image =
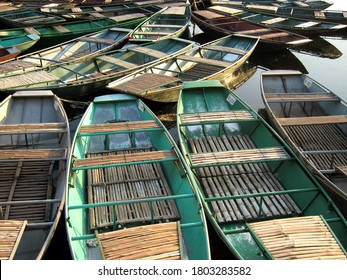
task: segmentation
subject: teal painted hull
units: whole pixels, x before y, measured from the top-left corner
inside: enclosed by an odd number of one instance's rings
[[[161,223],[165,226],[166,222],[179,220],[179,231],[181,232],[180,253],[182,259],[210,259],[210,252],[206,225],[203,212],[196,189],[190,176],[186,176],[186,167],[178,148],[166,129],[145,104],[136,98],[128,95],[117,94],[97,97],[90,105],[84,115],[75,135],[69,167],[67,200],[66,204],[67,232],[73,258],[81,260],[102,259],[104,255],[101,245],[97,245],[95,232],[111,234],[126,234],[126,228],[142,231],[142,226]],[[111,154],[130,154],[127,162],[114,160],[120,157],[115,155],[113,160],[96,165],[85,159],[88,154],[106,153]],[[152,151],[154,156],[157,152],[172,151],[173,158],[162,158],[148,157],[148,149]],[[102,185],[107,186],[108,197],[95,193]],[[131,243],[125,236],[124,243],[130,242],[129,250],[121,257],[115,259],[130,259]],[[104,173],[108,173],[108,177],[100,178],[95,182],[95,175]],[[142,161],[130,160],[130,156],[145,157]],[[158,173],[147,177],[153,165]],[[177,208],[178,217],[171,216],[171,210]],[[95,127],[103,127],[103,131],[96,132]],[[115,127],[110,130],[105,129],[105,125]],[[147,254],[146,250],[139,250],[139,254]],[[141,127],[134,128],[137,122],[141,122]],[[87,166],[80,165],[80,161],[88,163]],[[116,176],[120,176],[117,180],[109,175]],[[116,129],[126,124],[126,128]],[[142,127],[150,123],[151,127]],[[118,244],[113,249],[117,252]]]
[[[225,88],[217,81],[205,81],[184,83],[177,107],[177,117],[179,136],[182,152],[199,187],[199,192],[205,208],[205,212],[218,234],[234,255],[240,259],[258,260],[275,258],[270,249],[264,246],[260,238],[251,230],[252,224],[261,221],[280,221],[284,218],[314,216],[321,216],[329,226],[339,245],[342,257],[346,255],[347,241],[347,224],[345,219],[318,182],[299,160],[287,145],[261,117],[249,107],[237,96],[229,90]],[[269,155],[269,148],[284,152],[284,154]],[[255,156],[260,151],[261,155]],[[289,255],[284,259],[290,259]]]

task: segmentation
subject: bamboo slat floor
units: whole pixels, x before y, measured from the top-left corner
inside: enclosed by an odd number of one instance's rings
[[[102,253],[104,259],[109,260],[178,260],[181,258],[180,245],[180,234],[178,222],[169,222],[167,223],[154,224],[114,231],[106,233],[102,233],[97,235],[100,245]]]
[[[345,152],[347,149],[347,139],[336,124],[326,124],[324,125],[315,125],[293,126],[285,126],[284,129],[289,136],[297,145],[300,150],[304,152],[310,151],[310,153],[305,154],[318,170],[326,170],[335,169],[335,166],[343,166],[347,165],[347,153]]]
[[[11,260],[13,259],[16,252],[21,239],[24,232],[24,230],[27,224],[26,220],[22,221],[12,220],[0,220],[0,242],[1,246],[0,255],[0,260]]]
[[[315,260],[322,259],[326,260],[330,259],[337,260],[347,260],[347,257],[341,248],[339,244],[324,221],[320,216],[307,216],[305,217],[299,217],[282,219],[278,219],[260,222],[256,222],[248,224],[265,247],[270,253],[274,259],[282,260],[295,259],[306,260],[304,259]]]
[[[39,203],[31,204],[30,200],[46,200],[52,198],[53,189],[52,188],[52,173],[55,161],[30,161],[0,162],[0,202],[22,202],[24,203],[3,206],[2,216],[6,220],[28,220],[29,223],[38,223],[48,221],[50,213],[51,205],[50,203]]]
[[[102,168],[88,170],[88,203],[100,203],[110,201],[123,201],[137,199],[144,199],[152,197],[163,197],[171,195],[170,189],[159,163],[150,163],[148,164],[141,164]],[[150,203],[146,202],[133,204],[125,204],[112,207],[98,207],[90,209],[91,228],[99,228],[116,224],[121,225],[144,223],[155,221],[177,220],[179,216],[174,200],[163,200]],[[126,150],[108,151],[97,153],[88,153],[88,158],[96,158],[102,156],[115,156],[129,153],[144,154],[152,152],[148,149],[134,149]]]
[[[234,221],[253,220],[262,217],[280,217],[301,214],[300,210],[290,196],[285,194],[277,195],[271,195],[271,192],[283,191],[284,189],[265,163],[250,163],[240,164],[231,164],[220,166],[201,167],[196,169],[196,174],[201,180],[206,198],[212,198],[225,197],[237,195],[264,193],[268,192],[269,194],[262,197],[252,197],[232,199],[225,199],[210,202],[211,207],[219,223]],[[222,137],[203,137],[194,139],[189,142],[193,154],[222,151],[236,151],[243,152],[244,149],[252,149],[256,147],[248,136],[227,136],[223,135]]]

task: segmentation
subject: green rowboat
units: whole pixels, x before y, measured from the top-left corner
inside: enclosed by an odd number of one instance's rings
[[[64,22],[60,24],[56,24],[51,26],[37,26],[22,28],[2,29],[0,32],[0,37],[10,37],[12,38],[24,36],[28,34],[36,34],[40,36],[40,40],[37,42],[36,47],[39,48],[48,47],[59,44],[66,41],[85,35],[96,32],[106,29],[114,27],[123,28],[133,28],[143,21],[147,17],[143,14],[136,14],[136,18],[129,18],[125,21],[116,19],[118,17],[110,18],[104,18],[92,20],[87,20],[71,22]]]
[[[177,107],[177,123],[182,152],[198,185],[205,212],[218,234],[236,258],[256,260],[265,259],[346,259],[347,237],[347,222],[319,183],[298,159],[289,147],[263,119],[232,92],[216,81],[184,82]]]
[[[66,208],[68,238],[73,258],[79,260],[114,259],[210,259],[210,254],[207,230],[202,209],[193,180],[187,173],[182,156],[170,134],[159,120],[142,101],[133,96],[120,94],[97,97],[89,106],[81,121],[74,138],[69,164],[68,185]]]

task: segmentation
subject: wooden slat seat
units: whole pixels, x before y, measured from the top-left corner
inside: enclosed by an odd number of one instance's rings
[[[271,24],[269,25],[280,22],[287,20],[287,18],[277,17],[278,18],[274,18],[267,20],[265,20],[260,23],[264,24]]]
[[[212,11],[206,10],[196,10],[198,11],[194,11],[194,13],[203,17],[206,19],[213,19],[226,17],[223,15]]]
[[[142,18],[146,17],[146,15],[142,13],[132,13],[128,14],[122,15],[117,16],[109,17],[113,20],[117,22],[127,21],[127,20],[140,18],[144,17]],[[112,31],[112,28],[111,29]]]
[[[225,122],[253,120],[255,119],[253,115],[248,111],[235,111],[231,112],[210,112],[200,113],[184,114],[180,115],[182,125],[190,125],[199,124],[212,123]]]
[[[307,28],[312,27],[321,23],[318,22],[310,21],[311,22],[306,22],[299,24],[293,27],[298,28]]]
[[[24,28],[25,31],[30,34],[34,34],[41,35],[39,31],[38,32],[35,28],[31,27],[28,27]]]
[[[69,30],[65,27],[61,25],[53,25],[52,27],[60,32],[64,33],[71,32],[70,30]]]
[[[238,13],[242,12],[242,10],[234,8],[227,7],[222,5],[220,6],[216,5],[218,6],[213,6],[209,8],[209,9],[222,12],[226,13],[230,15],[238,14]]]
[[[64,149],[25,149],[27,150],[21,149],[23,150],[0,150],[0,161],[15,160],[31,160],[35,159],[46,160],[63,159],[66,158],[66,150]]]
[[[165,36],[171,34],[172,34],[172,32],[158,31],[152,31],[154,32],[148,31],[136,31],[131,34],[136,36],[138,35],[142,35],[159,36]]]
[[[0,135],[3,134],[33,134],[38,133],[42,134],[47,133],[62,133],[67,132],[66,125],[65,123],[30,123],[26,124],[0,124]]]
[[[262,35],[259,36],[263,39],[268,39],[275,38],[284,37],[288,36],[288,33],[286,32],[276,32],[274,33]]]
[[[232,64],[230,62],[222,61],[211,59],[204,58],[192,56],[182,55],[181,55],[176,58],[178,59],[186,61],[194,62],[203,64],[212,65],[224,68],[228,67]]]
[[[139,65],[122,60],[111,56],[106,55],[102,55],[97,57],[97,60],[99,60],[116,65],[120,66],[127,69],[131,69],[139,66]]]
[[[184,16],[185,14],[186,8],[184,7],[169,7],[169,8],[162,13],[162,14],[177,15]]]
[[[0,241],[1,247],[0,256],[0,260],[12,260],[14,257],[27,224],[26,220],[22,221],[18,220],[0,220]]]
[[[173,84],[181,83],[181,80],[178,78],[165,75],[156,74],[150,73],[146,73],[118,85],[114,85],[110,84],[110,87],[115,90],[120,90],[118,91],[136,94],[140,94],[159,87],[164,87]]]
[[[288,126],[313,125],[334,124],[342,124],[347,123],[347,115],[334,115],[332,116],[322,116],[302,117],[281,118],[277,118],[277,119],[282,126]]]
[[[164,160],[176,159],[176,156],[173,155],[172,151],[166,150],[168,151],[153,151],[142,153],[123,154],[117,155],[112,155],[100,157],[80,159],[75,161],[75,169],[85,168],[89,169],[96,168],[101,168],[110,164],[115,165],[119,164],[138,163],[142,163]]]
[[[177,25],[161,24],[143,24],[142,27],[146,27],[159,28],[176,28],[178,29],[183,27],[181,25]]]
[[[232,151],[228,151],[208,153],[195,153],[191,154],[191,160],[194,168],[213,165],[221,165],[241,163],[245,163],[261,161],[275,160],[288,159],[288,156],[282,148],[264,148],[260,149],[248,149]]]
[[[100,44],[98,43],[110,45],[115,44],[115,41],[114,40],[98,38],[88,37],[84,37],[86,38],[81,38],[80,41],[84,42],[93,43]]]
[[[246,54],[247,52],[248,51],[236,48],[229,47],[216,45],[212,45],[208,46],[204,46],[203,49],[219,51],[224,52],[237,54],[242,55]]]
[[[299,259],[301,260],[308,259],[313,260],[324,259],[347,260],[347,257],[341,248],[336,238],[327,226],[322,217],[318,216],[307,216],[305,217],[301,217],[278,219],[260,222],[250,223],[249,226],[255,234],[255,237],[259,239],[265,247],[270,253],[272,258],[279,260]]]
[[[131,49],[132,51],[145,54],[158,58],[162,58],[166,56],[167,56],[167,54],[163,52],[156,50],[144,47],[136,47]]]
[[[47,72],[43,71],[34,71],[36,72],[31,72],[24,74],[12,76],[4,77],[0,79],[0,89],[4,89],[29,85],[41,83],[52,82],[57,81],[60,79],[59,78]]]
[[[262,33],[270,31],[270,29],[268,28],[258,28],[260,29],[255,29],[240,31],[237,33],[242,34],[253,34]]]
[[[330,93],[315,93],[311,94],[303,93],[292,93],[290,94],[267,94],[266,96],[267,102],[304,102],[325,101],[336,101],[340,100],[337,97]]]
[[[160,128],[160,127],[156,121],[152,120],[147,120],[149,121],[143,121],[121,122],[116,123],[100,124],[93,124],[95,125],[82,126],[79,135],[86,135],[100,133],[102,134],[107,133],[128,132],[138,131],[142,131],[155,128]]]
[[[109,260],[177,260],[181,259],[180,245],[181,239],[179,226],[179,222],[170,222],[168,223],[154,224],[120,230],[98,234],[97,237],[100,242],[102,255],[104,259]]]
[[[347,177],[347,166],[338,166],[337,165],[336,170],[342,174]]]

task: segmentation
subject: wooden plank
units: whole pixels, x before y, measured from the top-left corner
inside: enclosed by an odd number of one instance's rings
[[[85,125],[81,127],[80,134],[90,133],[111,132],[128,131],[139,130],[143,130],[153,128],[159,128],[159,127],[158,123],[154,120],[149,120],[145,121],[137,121],[125,122],[113,123],[103,124]]]
[[[34,34],[41,35],[40,32],[35,29],[36,28],[31,27],[27,27],[23,29],[29,34]]]
[[[83,37],[85,38],[81,38],[80,41],[83,42],[93,43],[100,44],[112,45],[116,43],[116,41],[108,39],[97,38],[91,37]]]
[[[277,119],[282,126],[291,126],[296,125],[294,126],[306,125],[310,125],[331,124],[342,124],[347,123],[347,115],[333,115],[331,116],[321,116],[305,117],[301,117],[281,118],[277,118]]]
[[[275,18],[274,18],[262,21],[261,23],[264,24],[271,24],[269,25],[276,23],[283,22],[281,21],[286,21],[287,19],[288,18],[277,17]]]
[[[226,17],[224,15],[214,12],[207,10],[197,10],[199,11],[194,11],[193,13],[201,16],[206,19],[213,19]]]
[[[275,32],[275,33],[260,35],[261,39],[269,39],[276,38],[285,37],[289,35],[287,32]]]
[[[347,177],[347,166],[337,166],[336,169],[338,171],[343,174],[343,175]]]
[[[24,150],[1,150],[0,156],[0,160],[21,160],[38,159],[45,160],[58,159],[62,159],[66,157],[66,150],[64,149],[28,149]]]
[[[173,7],[170,7],[166,10],[161,13],[164,15],[175,15],[184,16],[186,11],[186,7],[177,7],[171,6]]]
[[[132,35],[135,35],[135,39],[136,37],[136,36],[140,35],[140,36],[142,35],[147,36],[145,35],[160,36],[165,36],[171,34],[172,34],[172,32],[164,31],[143,31],[139,30],[132,33]]]
[[[170,158],[176,158],[172,151],[166,150],[168,151],[151,151],[143,153],[122,154],[105,156],[92,158],[79,159],[75,161],[75,167],[77,168],[84,167],[99,166],[110,164],[124,163],[137,162],[155,160],[160,160]]]
[[[271,29],[267,28],[257,28],[259,29],[255,28],[257,29],[246,30],[238,32],[238,33],[243,34],[255,34],[267,32],[271,31],[272,33]]]
[[[203,49],[219,51],[224,52],[237,54],[241,55],[245,55],[247,52],[246,50],[242,49],[229,47],[217,45],[210,45],[208,46],[204,46]]]
[[[70,30],[69,30],[65,27],[61,25],[52,25],[53,28],[60,32],[64,33],[71,32]]]
[[[1,248],[1,252],[0,259],[3,260],[11,260],[13,259],[15,255],[20,242],[27,224],[26,220],[22,221],[12,220],[0,220],[0,243],[2,244]]]
[[[28,134],[43,133],[59,133],[66,132],[66,124],[64,123],[29,123],[25,124],[0,124],[0,135],[3,134]]]
[[[163,52],[156,50],[145,47],[137,47],[130,49],[135,52],[141,53],[152,56],[158,58],[162,58],[167,56],[167,54]]]
[[[103,56],[99,56],[95,59],[100,60],[109,63],[113,64],[118,65],[124,68],[129,69],[135,68],[139,66],[139,65],[122,60],[111,56],[105,55],[101,55]]]
[[[121,22],[131,20],[131,19],[144,18],[146,17],[146,15],[142,13],[131,13],[129,14],[121,15],[117,16],[109,17],[113,20],[117,22]]]
[[[166,24],[143,24],[142,27],[160,28],[164,28],[163,29],[167,28],[171,29],[169,28],[174,28],[178,29],[182,28],[182,25],[178,25]]]
[[[311,22],[306,22],[299,24],[293,27],[298,28],[303,28],[303,29],[312,27],[321,23],[319,22],[309,21]]]
[[[303,93],[291,93],[289,94],[266,94],[266,98],[267,102],[311,102],[318,101],[316,102],[325,101],[338,101],[339,99],[334,95],[330,93],[309,93],[311,94]]]
[[[241,111],[213,112],[206,112],[198,113],[184,114],[180,115],[181,120],[182,124],[189,124],[194,123],[194,124],[198,123],[213,122],[238,121],[236,120],[253,120],[255,119],[253,115],[248,111],[244,110],[239,110]]]
[[[224,68],[231,66],[231,63],[229,62],[212,59],[210,59],[199,57],[183,55],[181,55],[176,58],[178,59],[186,61],[194,62],[199,63],[210,65],[218,66]]]

